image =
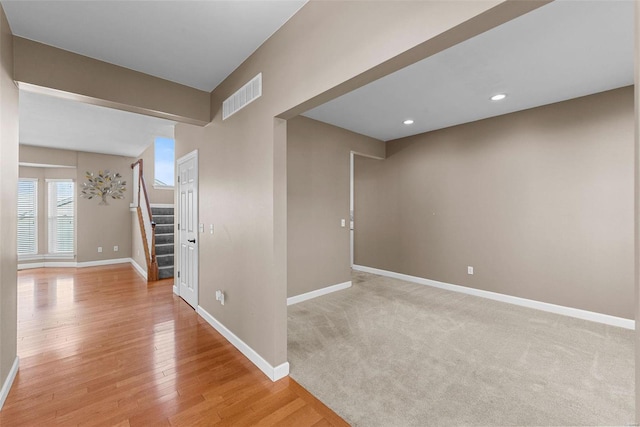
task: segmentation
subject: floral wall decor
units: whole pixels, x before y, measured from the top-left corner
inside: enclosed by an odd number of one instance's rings
[[[111,172],[108,170],[100,171],[96,174],[87,171],[85,177],[87,181],[82,184],[81,197],[89,199],[96,197],[102,198],[99,205],[108,205],[107,198],[118,199],[123,199],[126,188],[126,181],[122,181],[122,176],[117,172]]]

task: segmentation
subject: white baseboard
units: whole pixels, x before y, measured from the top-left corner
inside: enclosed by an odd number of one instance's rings
[[[132,258],[121,258],[119,259],[109,259],[76,263],[77,268],[80,268],[98,266],[111,265],[115,264],[130,263]]]
[[[8,374],[0,391],[0,409],[2,409],[6,399],[17,374],[19,367],[19,359],[16,355],[13,364]]]
[[[17,269],[20,270],[28,269],[41,268],[45,267],[45,262],[37,262],[35,263],[27,263],[17,264]],[[55,263],[50,263],[53,264]]]
[[[295,304],[314,298],[334,292],[341,290],[346,289],[352,286],[352,281],[349,281],[338,284],[319,289],[295,296],[287,298],[287,306]]]
[[[130,258],[130,262],[131,264],[138,273],[146,280],[147,280],[148,276],[147,271],[140,266],[133,258]]]
[[[132,258],[122,258],[118,259],[110,259],[93,261],[83,262],[57,262],[47,261],[35,263],[24,263],[17,266],[18,270],[48,267],[61,267],[82,268],[96,266],[112,265],[126,263],[133,263]]]
[[[274,367],[247,344],[238,337],[210,314],[202,307],[198,305],[197,313],[233,345],[255,365],[268,377],[273,381],[283,378],[289,374],[289,363],[286,362]]]
[[[527,299],[493,292],[461,286],[384,270],[358,265],[352,265],[353,270],[366,272],[380,275],[447,290],[471,295],[516,305],[567,316],[595,322],[633,330],[635,329],[635,321],[631,319],[622,318],[604,314]]]
[[[150,207],[163,208],[173,208],[174,206],[174,204],[164,204],[154,203],[150,203]]]
[[[38,268],[48,267],[50,268],[63,267],[65,268],[70,267],[74,268],[77,267],[77,263],[72,261],[63,261],[59,262],[51,261],[42,261],[44,262],[32,263],[28,263],[18,264],[17,267],[18,270]]]
[[[178,286],[174,285],[173,288],[173,293],[178,296],[180,296],[179,290]]]

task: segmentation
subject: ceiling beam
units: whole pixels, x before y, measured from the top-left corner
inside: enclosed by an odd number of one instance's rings
[[[210,93],[81,55],[19,37],[14,36],[14,79],[22,89],[88,103],[180,122],[203,126],[210,122]]]

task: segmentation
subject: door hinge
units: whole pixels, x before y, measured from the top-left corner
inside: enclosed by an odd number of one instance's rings
[[[177,277],[180,278],[180,271],[177,272]]]
[[[178,182],[180,182],[180,176],[178,176],[177,179]]]

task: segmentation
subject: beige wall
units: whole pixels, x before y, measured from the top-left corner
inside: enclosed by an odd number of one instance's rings
[[[634,248],[633,243],[633,132],[634,126],[633,87],[612,91],[407,138],[388,142],[386,161],[358,159],[356,165],[356,237],[355,264],[378,268],[449,283],[627,318],[634,316],[633,289]],[[467,275],[467,266],[474,266],[474,275]]]
[[[78,198],[77,233],[77,262],[83,262],[131,257],[132,233],[129,206],[132,201],[132,171],[130,166],[134,159],[129,157],[107,155],[101,154],[78,152],[78,178],[77,185],[79,190],[84,179],[85,171],[96,172],[107,169],[114,172],[118,172],[128,181],[124,200],[108,199],[109,206],[99,205],[97,199]],[[103,253],[96,252],[98,245],[103,247]],[[119,245],[119,251],[115,252],[113,246]]]
[[[101,61],[18,37],[14,37],[15,61],[15,79],[27,88],[61,96],[66,96],[86,102],[158,117],[202,125],[207,123],[210,115],[209,106],[209,93]]]
[[[211,95],[212,123],[201,130],[180,123],[176,127],[176,144],[177,158],[197,148],[200,154],[200,223],[215,225],[217,233],[201,235],[199,242],[200,260],[199,304],[274,367],[286,361],[287,229],[286,125],[273,117],[291,118],[298,113],[423,58],[538,6],[542,3],[496,1],[481,2],[376,2],[375,7],[366,2],[309,2],[220,85]],[[223,122],[220,112],[222,101],[261,71],[263,78],[263,96]],[[217,303],[214,297],[216,289],[224,289],[228,296],[224,307]]]
[[[17,279],[16,275],[17,257],[17,244],[16,240],[17,220],[17,214],[16,205],[17,201],[18,157],[18,92],[13,80],[13,55],[11,31],[2,8],[0,4],[0,384],[4,385],[16,357],[17,333]]]
[[[19,150],[19,159],[20,163],[27,163],[39,165],[53,166],[51,165],[77,167],[77,151],[56,149],[47,148],[35,146],[25,145],[21,144]]]
[[[133,240],[131,218],[129,206],[132,201],[132,171],[130,166],[134,159],[129,157],[63,150],[49,149],[39,147],[20,145],[20,162],[45,164],[48,158],[54,163],[77,167],[75,168],[52,168],[20,167],[20,177],[40,178],[39,195],[39,211],[41,218],[45,218],[46,214],[44,199],[46,188],[44,180],[48,178],[72,178],[76,184],[77,205],[76,214],[76,262],[88,262],[131,257]],[[99,205],[97,199],[84,199],[79,196],[82,184],[85,180],[86,171],[96,173],[100,170],[108,170],[120,173],[127,182],[125,198],[120,200],[108,199],[109,206]],[[39,228],[39,253],[44,254],[48,251],[44,233],[44,226]],[[99,246],[103,248],[103,253],[96,252]],[[114,251],[114,246],[118,246],[118,252]]]
[[[384,159],[385,143],[368,137],[300,116],[287,122],[287,191],[288,283],[287,296],[290,297],[351,280],[349,222],[350,172],[350,151]],[[341,219],[345,220],[347,226],[341,227]]]
[[[376,2],[375,7],[365,2],[309,2],[234,72],[211,94],[210,115],[213,123],[198,131],[183,123],[176,128],[177,158],[195,148],[200,149],[200,222],[217,224],[219,232],[200,240],[200,304],[272,365],[278,365],[286,361],[287,192],[286,187],[286,123],[273,117],[291,118],[301,112],[417,61],[540,6],[544,2],[508,2],[500,0],[457,2]],[[149,114],[180,115],[174,119],[202,123],[201,94],[188,95],[180,88],[174,95],[173,86],[100,62],[17,38],[15,43],[17,80],[72,95],[86,101]],[[263,97],[223,123],[220,116],[221,102],[258,72],[264,73]],[[213,290],[225,288],[230,295],[224,308],[215,303]],[[194,100],[196,113],[190,113],[190,100]],[[155,92],[155,83],[163,85]]]

